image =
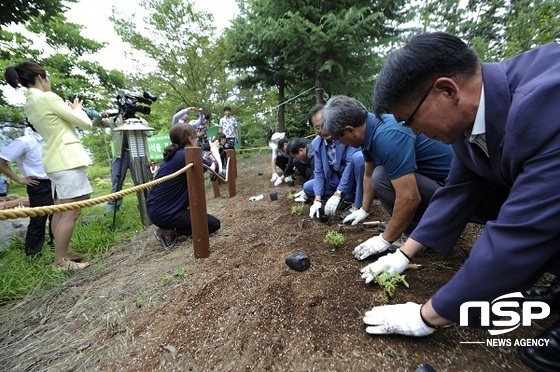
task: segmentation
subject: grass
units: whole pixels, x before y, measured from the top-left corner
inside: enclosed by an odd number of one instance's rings
[[[324,242],[332,245],[336,248],[340,247],[344,245],[346,241],[346,238],[340,233],[334,230],[329,230],[326,234],[324,238]]]
[[[0,252],[0,305],[13,300],[19,299],[54,288],[66,280],[67,274],[54,269],[52,265],[54,258],[54,252],[46,244],[41,255],[37,257],[29,257],[25,255],[21,238],[14,238],[9,242],[6,250]],[[113,215],[103,216],[106,208],[105,203],[83,209],[74,231],[71,242],[73,249],[79,252],[86,253],[92,258],[99,258],[107,254],[112,246],[117,245],[132,236],[143,230],[137,208],[137,196],[133,194],[125,197],[115,222],[115,228],[113,228]],[[102,196],[110,193],[111,183],[108,176],[110,172],[109,167],[97,167],[93,166],[88,169],[88,174],[94,191],[92,197]],[[123,188],[128,188],[132,186],[132,181],[128,175]],[[18,192],[16,186],[13,191],[21,197],[26,195],[25,188]]]

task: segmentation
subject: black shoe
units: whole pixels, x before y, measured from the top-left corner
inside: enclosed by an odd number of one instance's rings
[[[158,227],[155,231],[154,234],[155,238],[162,244],[164,248],[169,248],[173,246],[176,242],[177,236],[175,231],[171,229],[162,229]]]
[[[534,287],[530,288],[522,293],[525,301],[541,301],[547,303],[552,309],[556,310],[560,310],[560,280],[557,276],[547,287]]]
[[[535,370],[540,371],[549,372],[547,371],[555,372],[560,370],[560,322],[556,322],[542,333],[538,335],[536,339],[550,340],[549,341],[547,346],[533,346],[517,347],[517,353],[519,358],[524,363]]]

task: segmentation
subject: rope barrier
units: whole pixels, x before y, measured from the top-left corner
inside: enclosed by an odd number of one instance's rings
[[[203,167],[210,171],[212,173],[216,176],[222,181],[226,183],[228,182],[228,175],[226,172],[226,178],[224,178],[218,173],[209,166],[208,166],[205,164],[203,164]],[[230,162],[230,158],[227,159],[226,170],[229,166]]]
[[[91,206],[103,203],[111,200],[118,199],[122,197],[159,184],[165,182],[182,174],[195,165],[193,163],[189,163],[188,165],[172,174],[163,177],[144,184],[139,185],[107,195],[91,199],[69,203],[54,205],[20,209],[8,210],[0,210],[0,221],[19,218],[44,216],[50,214],[64,212],[76,209],[80,209]]]

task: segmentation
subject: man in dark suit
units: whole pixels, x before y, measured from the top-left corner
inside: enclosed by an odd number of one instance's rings
[[[458,272],[423,305],[409,303],[390,307],[375,307],[365,315],[366,331],[374,334],[397,333],[424,337],[433,332],[437,326],[459,321],[461,305],[468,301],[491,301],[502,295],[525,290],[546,272],[560,274],[560,192],[560,79],[560,44],[553,43],[531,50],[500,63],[481,63],[474,51],[455,36],[439,32],[423,34],[412,39],[403,47],[390,55],[378,78],[373,97],[374,112],[379,113],[390,110],[397,119],[414,131],[453,145],[455,157],[445,186],[436,192],[422,220],[399,251],[381,258],[364,269],[366,280],[384,269],[403,272],[410,259],[426,246],[448,255],[467,223],[473,216],[486,223],[468,258]],[[550,339],[550,344],[542,347],[530,346],[518,350],[521,360],[537,369],[548,369],[560,366],[560,323],[555,323],[540,338]],[[470,326],[476,319],[469,319]]]

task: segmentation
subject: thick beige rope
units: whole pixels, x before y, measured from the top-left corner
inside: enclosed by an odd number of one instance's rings
[[[73,210],[100,204],[111,200],[118,199],[122,197],[139,191],[167,181],[180,175],[186,172],[187,169],[191,168],[195,165],[192,162],[174,173],[144,184],[139,185],[107,195],[91,199],[76,202],[54,205],[20,209],[0,210],[0,221],[10,219],[14,219],[28,217],[34,217]]]

